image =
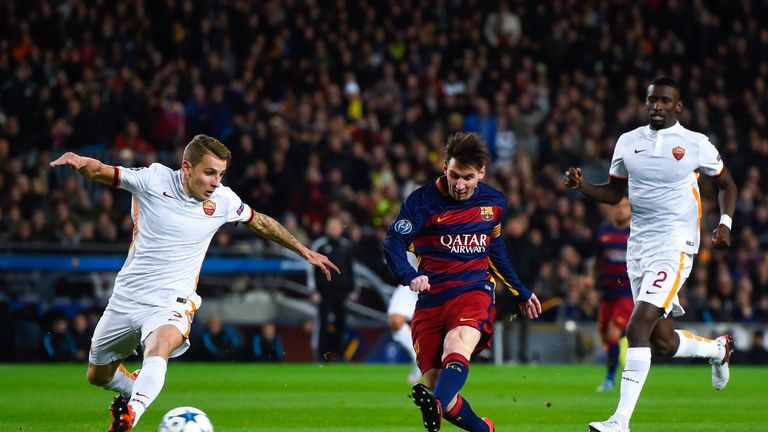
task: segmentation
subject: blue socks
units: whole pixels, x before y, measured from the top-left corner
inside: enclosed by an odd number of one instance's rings
[[[442,361],[442,368],[435,386],[434,394],[444,407],[448,405],[455,395],[456,396],[464,385],[467,379],[469,371],[469,365],[468,361],[463,355],[456,353],[451,353]]]
[[[609,344],[607,354],[607,363],[608,369],[606,378],[608,381],[615,382],[615,378],[618,365],[619,353],[619,346],[618,342]]]
[[[441,371],[435,386],[434,395],[444,409],[456,395],[457,401],[453,408],[448,412],[443,411],[443,417],[453,424],[465,430],[474,431],[487,431],[488,427],[486,423],[473,412],[469,403],[462,397],[458,393],[466,382],[469,371],[469,362],[463,355],[456,353],[450,353],[443,361]]]
[[[459,394],[457,397],[457,401],[453,408],[450,412],[444,413],[444,418],[448,421],[456,426],[465,430],[472,431],[485,432],[489,429],[487,424],[478,416],[473,411],[469,403]]]

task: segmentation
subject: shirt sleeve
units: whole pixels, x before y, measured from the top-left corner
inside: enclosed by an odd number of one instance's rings
[[[222,192],[227,198],[228,203],[227,214],[227,222],[240,222],[247,223],[251,221],[255,214],[251,207],[244,203],[236,193],[229,188],[222,186]]]
[[[123,189],[135,194],[140,193],[148,189],[153,175],[157,170],[159,166],[158,164],[153,164],[148,167],[128,168],[120,166],[115,168],[113,187]]]
[[[417,208],[419,203],[417,197],[410,195],[406,200],[401,208],[400,212],[388,228],[387,235],[384,241],[384,250],[387,260],[387,266],[392,275],[403,285],[409,285],[411,281],[420,274],[409,262],[406,253],[414,240],[422,229],[424,221],[424,213]]]
[[[609,171],[609,175],[612,177],[623,178],[625,179],[628,178],[628,172],[624,163],[623,159],[624,135],[619,137],[616,143]]]
[[[705,137],[700,144],[699,159],[699,171],[708,176],[712,177],[716,177],[723,173],[724,167],[720,154],[713,144]]]

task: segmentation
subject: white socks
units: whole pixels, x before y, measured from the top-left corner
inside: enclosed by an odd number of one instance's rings
[[[676,358],[688,358],[692,357],[697,358],[705,358],[717,360],[722,360],[725,354],[724,349],[721,349],[715,340],[705,338],[697,336],[686,330],[675,330],[679,338],[679,346],[673,357]]]
[[[132,393],[134,382],[134,378],[132,378],[131,373],[126,370],[123,364],[120,364],[118,368],[115,372],[114,376],[111,382],[103,387],[106,389],[119,392],[124,399],[129,399]]]
[[[393,339],[406,349],[411,357],[413,364],[416,364],[416,353],[414,349],[413,344],[410,325],[408,323],[404,323],[399,330],[393,333]]]
[[[159,394],[163,386],[168,363],[161,356],[152,356],[144,359],[141,371],[133,386],[133,391],[129,402],[136,416],[135,418],[134,425],[138,423],[140,417]]]
[[[627,426],[634,410],[651,365],[651,351],[650,347],[640,347],[636,348],[627,348],[626,363],[621,377],[620,398],[614,418],[623,423]]]

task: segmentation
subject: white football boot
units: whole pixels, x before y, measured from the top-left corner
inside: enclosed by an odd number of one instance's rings
[[[729,363],[731,354],[733,350],[733,343],[731,335],[724,335],[715,339],[716,343],[723,348],[725,353],[723,359],[720,361],[714,360],[710,360],[712,367],[712,385],[717,390],[721,390],[725,388],[729,380]]]
[[[608,420],[601,422],[591,422],[589,425],[589,432],[629,432],[629,428],[625,426],[620,421],[616,419],[612,416]]]

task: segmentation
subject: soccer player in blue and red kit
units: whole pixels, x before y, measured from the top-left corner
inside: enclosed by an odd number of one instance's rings
[[[600,226],[596,235],[597,245],[595,259],[596,284],[601,294],[598,316],[598,326],[601,338],[607,353],[607,374],[604,382],[597,388],[597,392],[610,391],[615,388],[615,377],[619,360],[619,342],[624,333],[634,306],[634,303],[627,271],[626,255],[630,226],[631,211],[628,198],[624,197],[616,206],[609,209],[608,222]]]
[[[473,133],[456,133],[447,142],[443,176],[413,192],[405,201],[397,217],[389,228],[384,244],[390,271],[400,282],[420,294],[412,322],[414,348],[426,385],[416,384],[413,388],[414,402],[420,407],[426,431],[439,431],[442,417],[464,430],[480,432],[494,431],[494,424],[488,419],[479,417],[459,393],[467,380],[471,356],[489,346],[495,317],[494,288],[496,283],[503,283],[519,301],[521,312],[529,318],[536,318],[541,312],[540,302],[534,294],[523,286],[509,263],[501,234],[501,229],[506,208],[506,199],[502,193],[482,183],[489,154],[480,137]],[[414,252],[418,260],[418,269],[412,268],[406,257],[406,251]]]

